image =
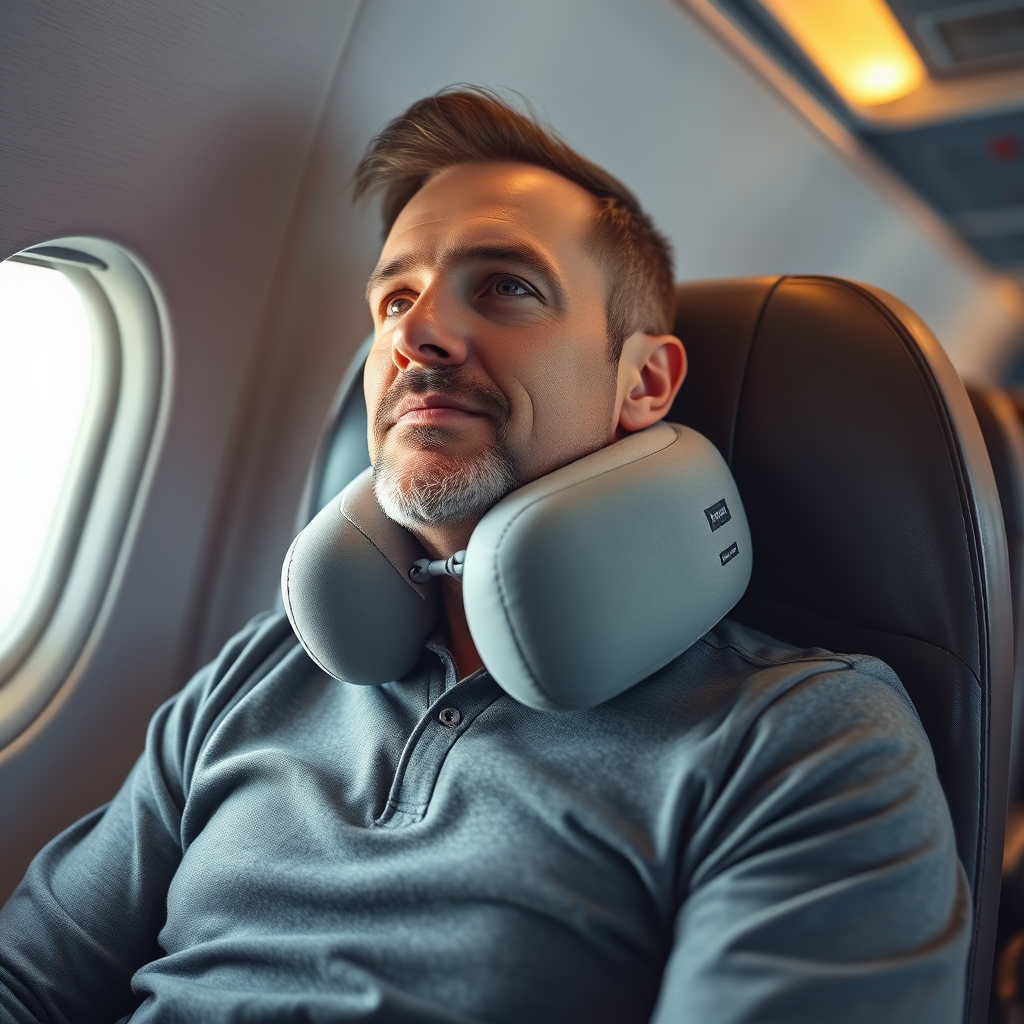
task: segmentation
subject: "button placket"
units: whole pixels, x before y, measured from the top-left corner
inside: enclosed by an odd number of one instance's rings
[[[438,774],[448,753],[480,713],[503,694],[502,690],[484,671],[458,684],[438,698],[419,722],[407,742],[384,810],[374,824],[380,827],[399,827],[419,822],[426,813]]]
[[[439,660],[442,668],[444,677],[441,683],[442,693],[447,692],[454,688],[459,682],[457,667],[450,651],[442,643],[428,640],[427,649],[433,652]],[[436,699],[431,691],[431,700]]]

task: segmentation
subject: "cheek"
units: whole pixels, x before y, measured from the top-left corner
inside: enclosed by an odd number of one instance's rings
[[[536,475],[548,472],[604,445],[611,437],[613,430],[612,418],[615,402],[617,377],[615,368],[608,359],[602,338],[600,346],[575,347],[561,346],[546,353],[521,380],[522,389],[528,396],[530,415],[528,422],[513,423],[513,433],[523,456],[523,464],[531,466]]]
[[[388,350],[382,350],[374,346],[367,357],[363,375],[363,388],[368,420],[368,444],[371,461],[375,460],[376,448],[373,427],[376,413],[397,372]]]

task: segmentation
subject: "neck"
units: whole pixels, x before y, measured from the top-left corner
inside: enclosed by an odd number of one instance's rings
[[[465,524],[426,525],[411,527],[410,530],[423,547],[431,559],[443,559],[458,551],[466,549],[471,535],[476,524],[476,521]]]
[[[469,631],[463,601],[461,580],[445,578],[441,581],[443,608],[446,622],[450,648],[460,678],[465,678],[483,665]],[[412,531],[420,542],[431,559],[444,559],[458,551],[465,550],[476,523],[472,523],[441,526],[433,525],[418,527]]]
[[[442,598],[448,633],[450,650],[456,665],[460,680],[471,674],[483,665],[469,631],[462,594],[462,584],[460,580],[447,578],[442,581]]]

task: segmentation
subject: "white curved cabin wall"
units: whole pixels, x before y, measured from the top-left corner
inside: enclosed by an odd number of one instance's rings
[[[144,262],[161,288],[172,335],[173,387],[161,451],[102,628],[59,697],[33,727],[0,755],[0,899],[16,883],[33,851],[57,830],[110,796],[141,747],[147,716],[251,614],[270,604],[308,461],[338,378],[370,324],[361,293],[380,244],[375,216],[351,209],[346,182],[371,135],[416,98],[450,83],[471,82],[520,91],[578,148],[630,183],[675,244],[680,278],[804,271],[851,276],[889,289],[923,315],[964,373],[991,376],[1008,357],[1023,325],[999,283],[898,189],[842,152],[682,9],[667,0],[523,0],[513,5],[464,0],[352,0],[105,2],[6,0],[0,17],[0,257],[55,236],[92,233],[123,244]]]

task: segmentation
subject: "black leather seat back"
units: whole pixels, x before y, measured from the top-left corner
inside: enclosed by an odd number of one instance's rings
[[[787,642],[878,656],[898,671],[930,738],[974,898],[975,932],[968,981],[968,1020],[985,1021],[998,895],[1005,805],[1013,640],[1006,544],[996,488],[982,436],[962,384],[934,337],[910,310],[878,290],[829,277],[796,276],[689,284],[678,287],[677,331],[690,356],[690,373],[670,416],[710,436],[731,465],[750,519],[754,549],[753,579],[735,616]]]
[[[354,356],[337,392],[307,478],[296,521],[296,532],[302,529],[337,494],[370,464],[367,441],[367,411],[363,389],[363,370],[373,337],[364,342]]]

